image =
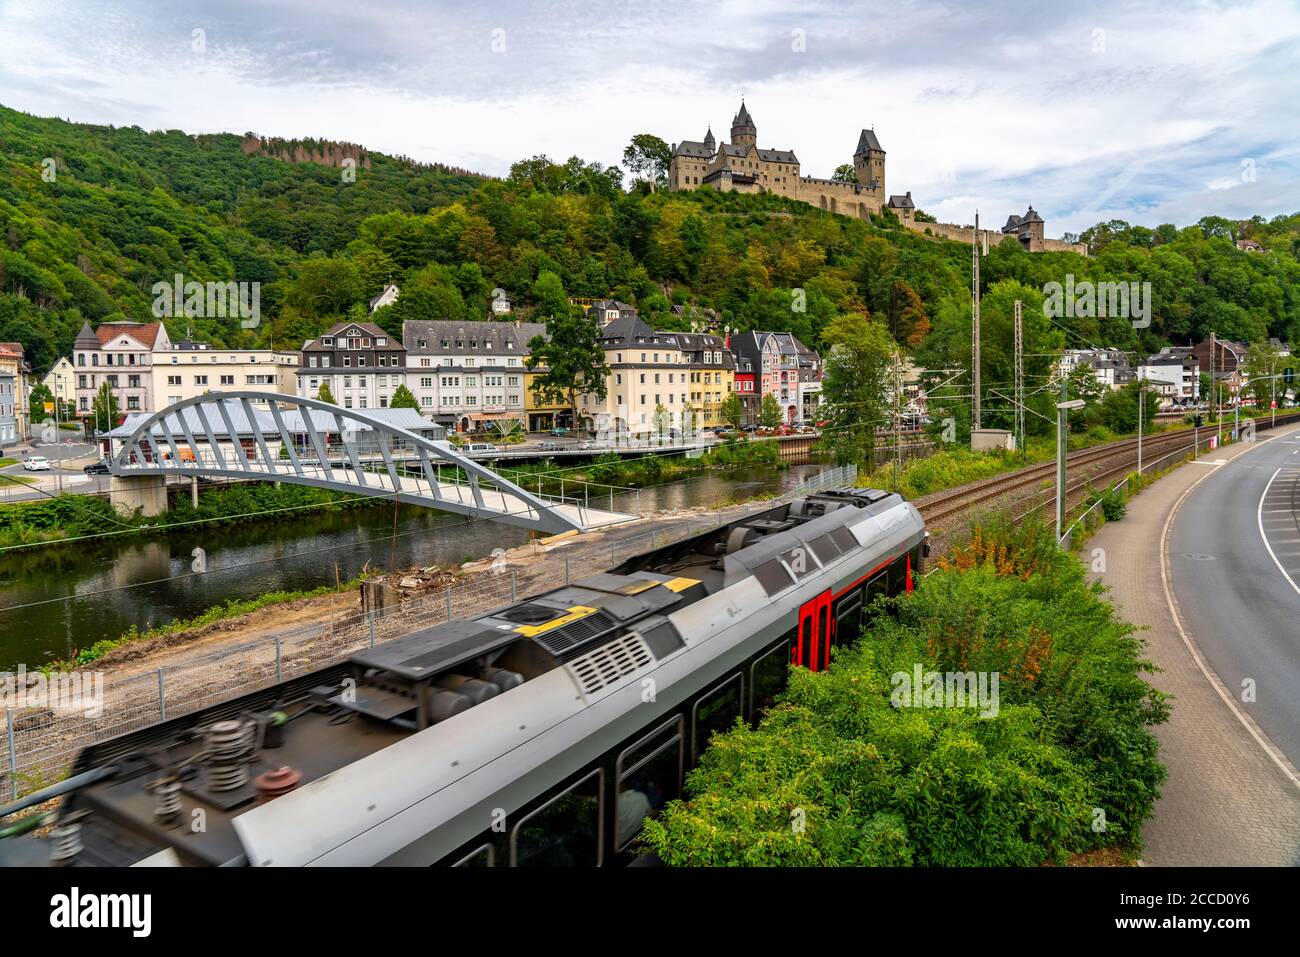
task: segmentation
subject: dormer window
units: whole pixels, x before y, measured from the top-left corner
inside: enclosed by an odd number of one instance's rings
[[[320,340],[323,346],[333,346],[334,342],[332,337],[324,337]]]
[[[382,347],[387,345],[387,337],[376,337],[375,343],[377,347]]]

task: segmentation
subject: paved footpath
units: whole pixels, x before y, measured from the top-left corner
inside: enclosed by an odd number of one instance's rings
[[[1105,583],[1121,616],[1145,629],[1148,658],[1163,670],[1150,678],[1154,686],[1174,696],[1170,721],[1155,730],[1169,775],[1152,817],[1144,827],[1144,864],[1162,866],[1297,865],[1300,861],[1300,776],[1249,717],[1207,664],[1185,615],[1178,612],[1166,551],[1169,529],[1186,494],[1216,467],[1193,462],[1181,466],[1134,498],[1123,521],[1105,525],[1084,547],[1084,559],[1091,561],[1093,548],[1105,549],[1105,572],[1094,576]],[[1260,443],[1238,445],[1202,454],[1202,460],[1230,459],[1266,445],[1272,433],[1264,433]],[[1299,430],[1279,430],[1277,437],[1295,437]]]

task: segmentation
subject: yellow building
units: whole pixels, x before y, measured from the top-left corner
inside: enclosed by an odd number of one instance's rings
[[[535,380],[547,371],[544,366],[525,373],[524,402],[526,427],[529,432],[546,432],[558,427],[572,428],[571,411],[568,405],[562,402],[549,404],[539,399],[532,387]]]

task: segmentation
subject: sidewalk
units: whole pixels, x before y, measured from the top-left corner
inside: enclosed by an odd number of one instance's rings
[[[1119,615],[1145,629],[1140,635],[1147,643],[1147,657],[1164,670],[1150,679],[1154,686],[1174,696],[1170,721],[1154,729],[1169,776],[1145,830],[1144,864],[1163,866],[1295,866],[1300,839],[1300,790],[1269,757],[1208,681],[1183,640],[1172,613],[1164,579],[1163,538],[1167,520],[1185,491],[1211,472],[1209,466],[1186,463],[1135,497],[1124,520],[1103,526],[1083,547],[1086,561],[1094,548],[1104,549],[1106,572],[1092,576],[1107,585]],[[1258,446],[1244,444],[1213,451],[1202,457],[1231,459]]]

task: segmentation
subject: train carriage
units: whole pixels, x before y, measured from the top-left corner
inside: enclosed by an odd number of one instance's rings
[[[833,647],[853,641],[875,596],[910,590],[923,565],[927,533],[916,509],[896,495],[866,488],[816,493],[638,556],[619,566],[472,619],[448,621],[355,653],[348,662],[85,749],[61,791],[68,795],[50,838],[0,840],[0,864],[593,866],[631,863],[643,821],[681,793],[684,776],[699,761],[711,735],[741,720],[755,723],[785,685],[790,667],[828,668]]]

